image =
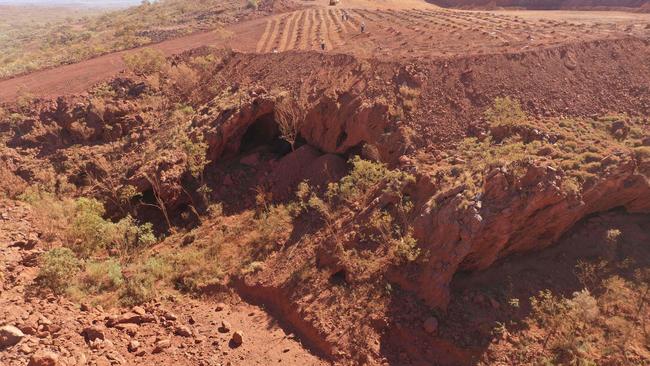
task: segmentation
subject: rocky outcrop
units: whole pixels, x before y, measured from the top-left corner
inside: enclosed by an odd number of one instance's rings
[[[302,116],[298,124],[300,137],[309,145],[324,152],[342,154],[365,142],[380,140],[382,134],[389,123],[388,105],[379,101],[370,101],[359,95],[344,93],[340,95],[325,96],[312,104],[306,102],[298,107]],[[276,97],[260,87],[257,91],[239,97],[238,105],[224,106],[221,98],[210,103],[204,108],[202,116],[194,123],[194,127],[203,132],[206,141],[210,147],[209,156],[210,160],[216,160],[222,156],[230,156],[240,153],[245,137],[257,134],[256,138],[260,144],[269,143],[279,136],[279,130],[275,121]],[[262,124],[270,124],[276,126],[266,127]],[[251,131],[259,128],[259,132]]]
[[[404,287],[418,294],[430,305],[436,307],[445,307],[449,299],[449,285],[455,273],[465,270],[479,270],[487,268],[500,258],[513,253],[541,249],[555,242],[578,221],[590,214],[621,207],[630,212],[650,212],[650,181],[647,168],[643,168],[648,162],[630,152],[615,154],[602,160],[618,161],[607,166],[602,176],[579,192],[569,192],[563,187],[564,173],[550,166],[531,164],[520,179],[505,169],[495,169],[486,176],[482,189],[466,208],[460,208],[463,199],[459,188],[453,195],[432,198],[423,208],[415,223],[415,234],[424,251],[428,251],[430,259],[415,271],[406,273],[401,269],[389,272],[389,277]]]

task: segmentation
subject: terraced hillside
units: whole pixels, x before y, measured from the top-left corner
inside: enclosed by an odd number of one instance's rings
[[[376,57],[406,56],[415,57],[518,51],[580,41],[621,37],[633,34],[648,37],[650,30],[644,23],[640,25],[572,22],[553,19],[525,19],[515,14],[497,14],[486,12],[452,11],[441,9],[409,9],[399,10],[367,9],[339,9],[318,8],[297,11],[270,18],[266,23],[255,49],[246,49],[246,51],[264,52],[298,50],[319,50],[323,41],[327,50]],[[365,32],[361,33],[361,24],[365,24]]]
[[[650,15],[600,12],[565,13],[460,11],[443,9],[433,6],[409,7],[396,5],[394,9],[356,2],[343,7],[307,6],[298,10],[232,24],[222,31],[199,33],[152,45],[169,56],[200,46],[230,47],[240,52],[261,53],[281,52],[295,50],[320,52],[323,42],[327,53],[331,52],[385,60],[438,58],[488,54],[508,54],[594,41],[615,40],[632,37],[646,40],[650,38]],[[41,96],[80,93],[95,83],[124,69],[123,55],[133,51],[105,55],[83,62],[0,81],[0,100],[14,100],[20,92]],[[273,6],[287,11],[290,6],[276,1]],[[361,33],[361,24],[365,24],[365,31]]]

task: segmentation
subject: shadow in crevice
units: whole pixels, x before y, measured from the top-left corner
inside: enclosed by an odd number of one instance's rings
[[[393,291],[389,314],[390,324],[382,339],[382,355],[392,364],[431,365],[474,365],[487,356],[491,345],[499,342],[501,336],[495,329],[499,323],[507,324],[510,335],[527,329],[524,320],[531,315],[530,297],[538,295],[540,291],[549,290],[554,294],[569,298],[576,292],[585,288],[585,280],[577,266],[578,263],[604,263],[597,272],[593,282],[586,286],[595,297],[603,293],[603,281],[614,276],[638,283],[635,272],[650,266],[650,214],[631,214],[621,210],[612,211],[591,215],[580,221],[553,246],[541,251],[509,256],[484,271],[459,273],[454,278],[451,284],[451,301],[446,311],[435,313],[422,304],[418,305],[412,294]],[[434,314],[440,322],[436,337],[423,331],[423,320]],[[613,246],[607,235],[610,230],[617,230],[621,233],[617,244]],[[519,306],[515,308],[509,304],[512,299],[517,299]]]
[[[500,335],[494,329],[499,324],[508,324],[508,331],[512,333],[525,330],[527,326],[523,320],[531,314],[530,298],[545,290],[550,290],[553,294],[569,298],[576,292],[586,288],[596,296],[603,292],[602,282],[615,275],[634,282],[635,270],[650,267],[650,247],[646,244],[650,239],[650,214],[630,214],[622,210],[616,209],[608,212],[591,215],[580,221],[553,246],[541,251],[510,256],[500,261],[485,271],[457,274],[451,285],[451,302],[441,327],[443,336],[461,348],[471,350],[476,359],[485,356],[488,347],[499,340]],[[601,267],[588,282],[580,266],[586,263],[597,264]],[[608,232],[613,229],[621,232],[620,240],[614,245],[608,238]],[[518,303],[517,308],[511,305],[512,300]]]

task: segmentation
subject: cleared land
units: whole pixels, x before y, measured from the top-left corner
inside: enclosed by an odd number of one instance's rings
[[[238,51],[263,53],[296,50],[320,50],[323,41],[327,52],[346,53],[361,57],[369,57],[385,59],[434,58],[481,54],[510,53],[596,40],[635,37],[646,39],[650,38],[650,15],[630,13],[577,12],[501,11],[496,12],[448,10],[424,3],[415,8],[409,3],[391,8],[377,7],[370,3],[356,1],[341,7],[317,6],[290,12],[264,18],[241,22],[228,27],[222,32],[206,32],[162,42],[152,46],[169,55],[175,54],[201,46],[229,46]],[[92,85],[123,70],[122,53],[113,53],[82,62],[33,73],[0,82],[0,100],[12,100],[22,92],[44,97],[80,93]],[[366,25],[366,31],[361,33],[361,23]]]

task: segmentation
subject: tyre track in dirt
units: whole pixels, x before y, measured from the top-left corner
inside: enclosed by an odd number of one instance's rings
[[[331,50],[333,47],[333,43],[330,37],[330,33],[328,23],[325,18],[324,10],[320,9],[317,12],[317,16],[319,27],[319,40],[323,42],[326,50]],[[320,43],[319,46],[320,48]]]
[[[279,50],[280,45],[282,41],[284,33],[286,32],[287,25],[289,16],[284,16],[279,19],[279,22],[277,30],[277,31],[274,35],[273,40],[269,49],[267,49],[267,52],[273,51],[275,49]]]
[[[358,29],[353,20],[349,12],[345,10],[341,10],[338,15],[341,16],[344,14],[348,17],[348,20],[346,21],[341,20],[341,22],[344,28],[344,32],[347,33],[354,33],[358,31]]]
[[[306,41],[306,45],[305,50],[315,49],[314,48],[315,44],[314,37],[316,31],[315,10],[308,10],[308,18],[309,30],[307,36],[305,37]]]
[[[339,30],[339,26],[336,22],[332,17],[331,10],[328,9],[324,11],[323,18],[324,23],[325,21],[327,33],[327,37],[330,41],[330,47],[327,49],[333,49],[339,46],[343,43],[343,40]]]
[[[257,44],[256,48],[256,52],[259,53],[264,52],[265,49],[271,32],[271,27],[274,26],[274,20],[269,20],[265,23],[265,27],[264,32],[260,38],[260,39]]]
[[[270,20],[271,23],[269,31],[266,35],[266,38],[260,52],[265,53],[265,52],[269,52],[272,48],[272,43],[274,39],[276,33],[279,26],[279,20],[278,18],[274,18]]]
[[[304,11],[300,11],[300,15],[297,21],[296,28],[296,36],[293,43],[293,49],[297,50],[302,49],[301,46],[303,42],[303,40],[305,36],[305,29],[304,25],[305,25],[306,12]]]
[[[650,41],[650,28],[642,26],[650,23],[650,15],[628,14],[615,14],[608,23],[602,21],[603,13],[583,14],[569,14],[565,19],[556,14],[548,17],[522,12],[482,12],[451,10],[441,10],[435,7],[407,8],[398,6],[393,9],[382,6],[371,6],[350,7],[347,2],[345,7],[314,6],[291,12],[240,22],[228,27],[222,33],[212,32],[200,33],[148,46],[159,50],[169,56],[202,46],[229,47],[240,52],[259,52],[302,50],[320,50],[320,41],[324,39],[327,52],[343,52],[360,57],[391,58],[460,56],[474,54],[507,53],[595,40],[614,40],[632,36]],[[6,80],[0,81],[0,102],[15,100],[21,89],[40,97],[50,97],[84,92],[92,85],[106,80],[124,69],[122,56],[137,49],[109,54],[75,64],[62,66]],[[366,32],[360,33],[361,22],[366,22]],[[350,18],[346,21],[342,20],[343,13]]]
[[[291,41],[295,38],[295,21],[298,14],[297,12],[293,12],[287,17],[286,23],[278,49],[280,51],[286,51],[292,49],[291,45]]]

